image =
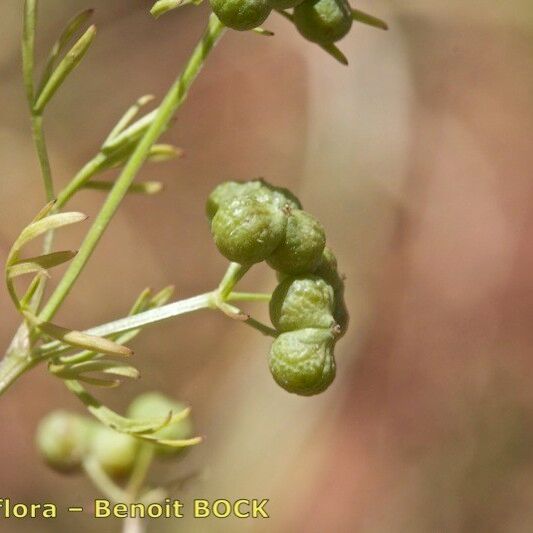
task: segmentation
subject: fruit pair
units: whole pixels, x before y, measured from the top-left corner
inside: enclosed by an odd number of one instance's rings
[[[270,266],[279,271],[294,274],[306,272],[317,266],[325,246],[325,233],[321,224],[310,214],[302,210],[299,200],[286,189],[275,187],[261,179],[248,182],[226,182],[218,186],[208,198],[206,209],[215,243],[222,254],[231,261],[246,265],[267,261]]]
[[[281,281],[273,293],[270,305],[270,315],[272,323],[280,334],[273,343],[269,356],[269,364],[271,372],[276,382],[290,392],[305,396],[317,394],[325,390],[335,378],[336,368],[334,356],[335,343],[345,333],[348,317],[344,302],[344,283],[337,271],[336,261],[332,252],[326,247],[319,264],[312,273],[298,276],[280,275]]]
[[[213,11],[226,27],[241,31],[251,30],[261,25],[268,17],[272,9],[285,9],[294,8],[293,19],[298,31],[308,40],[323,44],[337,41],[346,35],[352,27],[352,12],[347,0],[215,0],[209,0]]]
[[[129,435],[117,432],[90,419],[64,411],[59,410],[51,413],[42,420],[37,431],[36,441],[38,449],[44,459],[52,468],[64,472],[73,472],[79,470],[85,460],[91,458],[95,460],[107,475],[113,478],[121,478],[131,473],[137,458],[140,446],[152,446],[156,455],[163,457],[180,453],[184,448],[175,448],[159,444],[145,443]],[[134,419],[144,420],[167,416],[171,411],[175,414],[184,410],[185,406],[156,393],[146,393],[136,398],[129,407],[128,415]],[[187,417],[159,430],[152,436],[162,439],[184,439],[190,437],[192,433],[191,420]]]

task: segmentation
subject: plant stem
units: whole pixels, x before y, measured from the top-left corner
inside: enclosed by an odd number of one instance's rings
[[[32,133],[41,169],[47,201],[50,202],[55,198],[50,165],[43,128],[43,119],[42,115],[38,114],[37,115],[32,113]]]
[[[90,458],[83,462],[83,467],[86,474],[96,487],[109,499],[116,503],[123,503],[127,500],[125,492],[120,487],[114,483],[104,471],[96,460]]]
[[[24,85],[26,90],[26,95],[30,109],[33,107],[34,91],[34,59],[35,37],[35,32],[37,13],[37,0],[26,0],[24,6],[23,26],[22,47],[22,57]]]
[[[22,355],[16,352],[8,352],[0,362],[0,396],[22,375],[36,365],[39,361],[32,358],[26,355]]]
[[[82,188],[85,183],[99,171],[105,159],[105,155],[98,153],[97,155],[83,166],[66,186],[58,193],[56,203],[54,207],[57,210],[64,206],[72,197],[76,192]]]
[[[183,72],[174,83],[160,105],[153,122],[139,142],[110,192],[91,228],[87,234],[81,246],[78,254],[71,263],[58,285],[38,317],[46,322],[52,318],[78,278],[136,176],[149,154],[151,147],[165,130],[168,124],[187,96],[188,90],[200,71],[207,56],[223,33],[224,27],[215,15],[211,15],[206,29],[203,36],[193,52]]]

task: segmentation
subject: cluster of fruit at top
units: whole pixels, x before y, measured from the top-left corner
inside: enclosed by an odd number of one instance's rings
[[[157,457],[169,457],[181,453],[185,449],[172,447],[157,443],[142,442],[137,438],[123,433],[119,433],[88,418],[61,410],[52,412],[43,419],[38,427],[36,439],[38,451],[49,466],[61,472],[79,472],[86,461],[95,461],[102,470],[113,479],[119,479],[131,474],[142,446],[151,448]],[[167,416],[170,412],[179,413],[185,411],[185,406],[156,392],[142,394],[131,403],[127,414],[133,419],[144,420]],[[160,439],[188,439],[193,431],[191,419],[187,416],[168,425],[152,435]]]
[[[211,7],[219,19],[228,27],[240,31],[251,30],[261,25],[268,17],[273,9],[282,10],[294,8],[292,18],[296,27],[303,37],[310,41],[322,44],[332,43],[341,39],[350,31],[353,19],[351,7],[346,0],[210,0]]]
[[[241,183],[232,181],[223,183],[215,188],[208,198],[206,209],[215,243],[221,253],[229,260],[244,265],[250,265],[264,261],[277,272],[279,283],[272,296],[270,304],[270,317],[278,334],[272,346],[269,357],[269,366],[275,381],[287,391],[306,396],[323,392],[335,378],[334,344],[346,331],[348,316],[344,301],[344,282],[338,272],[336,258],[326,244],[325,229],[312,215],[303,210],[299,199],[287,189],[273,186],[262,179]]]

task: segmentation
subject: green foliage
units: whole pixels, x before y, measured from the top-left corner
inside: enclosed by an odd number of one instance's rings
[[[153,434],[153,436],[161,440],[180,440],[192,438],[193,430],[193,426],[189,414],[189,409],[183,404],[170,399],[157,392],[152,392],[140,395],[132,402],[128,410],[128,415],[134,419],[151,419],[159,416],[162,417],[169,413],[182,414],[180,418],[175,419],[165,427]],[[154,444],[154,449],[157,454],[164,457],[172,456],[183,452],[186,448],[172,447],[159,444]]]

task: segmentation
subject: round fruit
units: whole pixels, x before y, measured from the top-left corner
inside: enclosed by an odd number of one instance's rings
[[[333,354],[333,336],[329,330],[310,328],[281,334],[273,343],[269,356],[269,367],[276,382],[283,388],[289,392],[305,396],[314,395],[324,391],[331,384],[335,377],[335,362]]]
[[[97,461],[103,470],[112,478],[120,478],[130,474],[134,466],[140,442],[132,436],[118,432],[104,426],[98,426],[95,430],[91,440],[91,454]]]
[[[46,416],[38,426],[36,440],[37,447],[44,460],[53,468],[62,471],[72,471],[79,468],[87,452],[87,446],[89,431],[89,423],[82,418],[64,411],[55,411]]]
[[[259,26],[266,20],[270,13],[271,8],[266,0],[210,0],[210,4],[213,11],[224,25],[235,30],[242,31],[250,30]]]
[[[318,265],[321,259],[326,240],[323,226],[310,214],[302,210],[292,210],[287,220],[287,226],[284,240],[268,259],[268,264],[276,270],[295,275],[313,271]]]
[[[331,328],[336,323],[333,316],[334,302],[334,290],[323,280],[315,276],[290,277],[281,282],[273,293],[270,303],[270,315],[272,323],[278,331],[284,332],[307,328]]]
[[[320,43],[330,43],[338,41],[342,38],[350,31],[352,24],[352,16],[351,9],[346,0],[306,0],[294,8],[294,22],[299,32],[307,39],[313,42]]]
[[[282,210],[271,204],[261,202],[252,197],[245,196],[236,198],[230,203],[221,207],[213,218],[211,230],[216,244],[220,252],[231,261],[243,264],[252,264],[260,262],[270,256],[283,240],[285,233],[287,216]]]

